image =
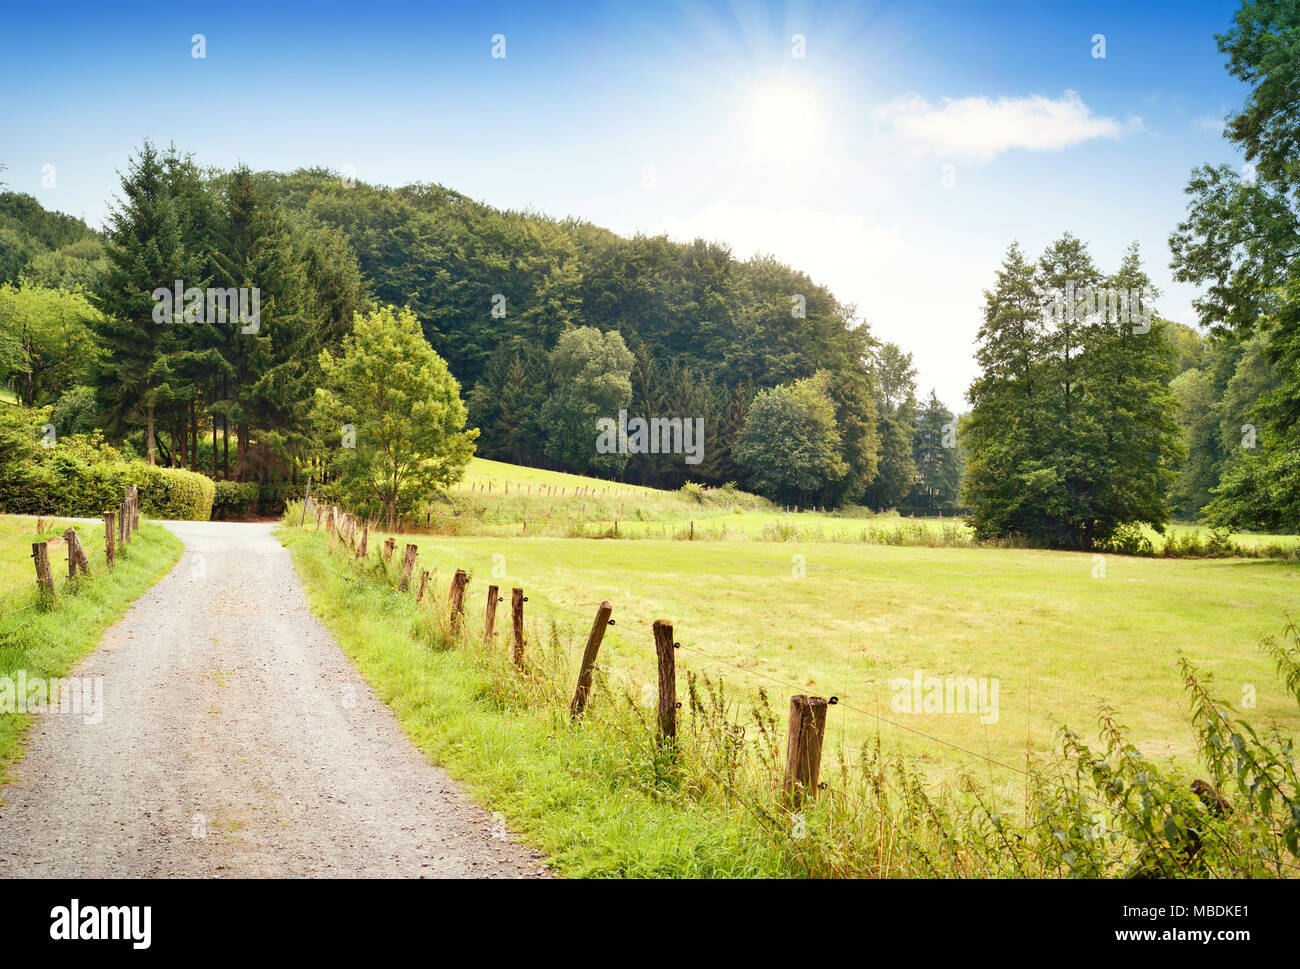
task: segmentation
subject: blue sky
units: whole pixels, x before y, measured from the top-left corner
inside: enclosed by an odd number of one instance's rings
[[[1193,165],[1243,161],[1221,138],[1218,123],[1244,100],[1246,88],[1226,74],[1213,35],[1227,28],[1236,2],[1178,3],[774,3],[396,4],[10,5],[0,45],[0,178],[48,205],[100,224],[127,158],[145,137],[193,152],[202,164],[277,169],[354,166],[357,178],[381,184],[435,181],[495,205],[578,216],[628,235],[639,230],[722,240],[740,257],[770,251],[856,305],[877,336],[913,352],[921,386],[958,408],[973,372],[972,349],[985,287],[1013,237],[1034,255],[1067,228],[1088,241],[1103,269],[1113,268],[1128,241],[1139,241],[1165,316],[1192,324],[1192,290],[1169,279],[1167,236],[1185,210],[1184,184]],[[192,35],[204,34],[205,58],[192,57]],[[1093,57],[1095,33],[1105,35],[1105,58]],[[505,58],[491,56],[496,34],[505,37]],[[47,165],[54,165],[54,186],[41,184]],[[795,34],[804,36],[804,57],[795,56]]]

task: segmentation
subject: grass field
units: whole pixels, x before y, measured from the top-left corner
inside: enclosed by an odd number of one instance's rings
[[[1294,704],[1278,686],[1258,643],[1282,631],[1287,615],[1300,615],[1300,566],[1296,562],[1248,559],[1170,559],[974,546],[961,519],[903,519],[894,514],[794,512],[742,493],[711,489],[701,498],[476,459],[455,498],[461,526],[437,534],[399,535],[399,543],[414,542],[441,590],[456,567],[470,571],[472,608],[480,613],[487,584],[526,589],[530,622],[559,621],[576,651],[600,599],[612,601],[618,621],[602,652],[602,666],[618,687],[638,695],[655,676],[651,622],[670,619],[683,646],[679,666],[720,675],[749,692],[761,686],[780,698],[799,689],[841,699],[830,720],[832,742],[850,753],[878,732],[944,777],[958,770],[991,770],[985,758],[1020,766],[1051,751],[1062,724],[1090,735],[1099,703],[1115,707],[1145,753],[1189,766],[1194,745],[1175,661],[1181,653],[1214,675],[1230,698],[1254,688],[1259,716],[1300,727]],[[998,681],[998,720],[969,714],[899,713],[892,708],[897,681],[915,676],[974,677]],[[1241,536],[1236,541],[1296,547],[1300,536]],[[611,512],[620,515],[618,530],[589,527]],[[1172,534],[1205,533],[1193,525],[1172,525]],[[543,525],[569,521],[557,535]]]
[[[439,590],[457,567],[469,570],[472,620],[480,623],[486,585],[522,586],[529,598],[526,615],[543,626],[555,618],[576,653],[600,599],[611,601],[617,622],[602,651],[601,664],[615,685],[638,696],[656,673],[650,624],[660,617],[674,622],[681,668],[719,673],[739,688],[765,688],[782,702],[797,690],[841,698],[831,714],[829,741],[850,753],[875,733],[931,766],[937,780],[960,768],[1009,777],[942,741],[1014,766],[1049,752],[1062,723],[1090,735],[1099,702],[1115,706],[1146,754],[1191,766],[1193,739],[1175,663],[1180,652],[1214,675],[1229,698],[1255,688],[1258,716],[1296,728],[1300,719],[1258,647],[1260,639],[1281,632],[1287,613],[1300,615],[1300,567],[1267,560],[1166,560],[1013,549],[898,547],[828,543],[762,543],[598,540],[414,535],[397,537],[420,546],[420,566],[435,570]],[[892,680],[912,677],[918,669],[923,675],[997,678],[999,694],[997,722],[985,724],[972,714],[894,712]]]
[[[450,492],[448,501],[432,504],[423,511],[429,530],[451,535],[540,536],[571,538],[630,538],[732,540],[768,540],[818,542],[866,542],[871,544],[958,546],[974,544],[972,531],[961,518],[901,517],[895,512],[874,513],[868,509],[852,507],[839,511],[782,508],[756,496],[733,490],[705,489],[696,496],[474,458],[463,481]],[[1300,550],[1300,536],[1235,533],[1228,538],[1246,550]],[[1176,522],[1167,528],[1168,537],[1209,539],[1211,530],[1204,526]],[[1148,527],[1145,535],[1159,548],[1164,538]]]
[[[103,632],[123,615],[130,603],[162,577],[180,557],[182,544],[161,526],[145,522],[128,547],[120,550],[117,564],[110,570],[105,562],[103,526],[46,519],[38,532],[36,519],[17,516],[0,516],[0,587],[6,591],[0,601],[0,677],[14,677],[22,669],[29,678],[62,676],[98,644]],[[21,739],[32,715],[0,711],[0,785],[9,780],[9,768],[22,755]],[[44,539],[50,542],[51,567],[55,577],[57,601],[54,609],[45,610],[38,602],[30,544]],[[90,562],[90,574],[68,580],[62,534],[70,524],[77,529]]]

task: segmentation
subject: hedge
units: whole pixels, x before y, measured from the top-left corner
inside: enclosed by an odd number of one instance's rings
[[[151,466],[142,461],[122,462],[87,460],[81,455],[56,447],[34,462],[8,465],[0,479],[0,512],[65,517],[97,517],[118,507],[128,484],[138,484],[141,511],[147,518],[162,519],[209,520],[215,493],[213,482],[204,475],[180,469]]]
[[[247,518],[256,513],[259,496],[259,485],[255,482],[240,482],[218,481],[215,484],[215,496],[212,517],[216,520],[235,520]]]

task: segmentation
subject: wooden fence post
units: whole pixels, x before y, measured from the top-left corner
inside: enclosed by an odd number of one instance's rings
[[[75,529],[71,527],[64,532],[65,543],[68,550],[68,561],[69,579],[74,577],[79,566],[83,574],[88,574],[88,559]]]
[[[494,636],[494,625],[497,602],[500,601],[498,586],[491,584],[488,588],[485,619],[485,624],[483,637],[485,642],[490,642]]]
[[[463,603],[466,586],[469,580],[468,574],[463,569],[456,569],[449,591],[447,605],[451,630],[453,634],[458,631],[463,613]]]
[[[570,708],[571,717],[575,719],[582,715],[589,698],[592,684],[594,664],[607,626],[612,612],[612,607],[608,601],[602,601],[598,608],[582,659],[577,684]]]
[[[513,652],[513,660],[516,666],[523,666],[524,645],[524,622],[523,605],[526,600],[523,594],[522,588],[516,587],[512,589]]]
[[[363,530],[362,537],[356,555],[357,558],[365,558],[367,554],[369,527],[367,524]]]
[[[820,769],[820,761],[828,702],[825,698],[797,694],[791,698],[784,789],[787,802],[793,807],[799,806],[805,798],[812,799],[816,794]]]
[[[421,577],[416,599],[417,603],[421,602],[425,593],[430,576],[428,569],[421,569]]]
[[[127,526],[127,520],[126,507],[125,503],[121,503],[118,507],[117,524],[117,538],[119,547],[125,545],[127,540],[126,528]]]
[[[105,550],[107,563],[111,566],[115,563],[115,513],[110,511],[104,514],[105,534]]]
[[[408,543],[405,547],[405,551],[398,588],[400,592],[408,591],[410,579],[418,551],[418,546]]]
[[[382,556],[385,562],[391,564],[392,557],[395,551],[395,547],[396,543],[394,538],[390,537],[384,541]]]
[[[311,502],[311,490],[312,478],[309,474],[307,481],[300,524],[301,528],[305,523],[305,518],[308,507]]]
[[[47,592],[52,601],[55,597],[54,584],[48,556],[48,546],[46,542],[32,543],[32,556],[34,560],[37,584]]]
[[[132,484],[132,510],[133,528],[139,530],[139,505],[138,484]]]
[[[316,527],[316,531],[320,531],[322,516],[324,512],[324,506],[317,505],[315,509]]]
[[[658,662],[658,730],[660,739],[675,742],[677,705],[675,675],[675,645],[673,637],[673,625],[663,620],[656,620],[652,625]]]

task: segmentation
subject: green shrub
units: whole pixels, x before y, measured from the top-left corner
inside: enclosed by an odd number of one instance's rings
[[[215,483],[204,475],[182,469],[153,467],[143,463],[134,463],[124,466],[125,483],[135,482],[139,487],[141,511],[150,518],[185,520],[210,520],[215,494]]]
[[[1142,556],[1150,556],[1154,554],[1154,545],[1139,524],[1124,524],[1117,527],[1115,531],[1107,541],[1099,545],[1100,550],[1116,554]]]
[[[214,483],[215,491],[212,516],[214,520],[237,520],[249,518],[258,510],[259,486],[256,482],[239,482],[219,481]]]
[[[50,448],[38,444],[38,415],[7,411],[0,420],[0,508],[1,512],[68,517],[97,517],[118,507],[129,484],[139,485],[141,513],[152,518],[207,520],[210,516],[214,494],[213,482],[202,475],[180,469],[152,467],[140,461],[126,461],[121,453],[105,443],[99,433],[62,437]]]
[[[680,493],[685,497],[690,498],[703,505],[705,496],[705,489],[703,485],[696,482],[688,481],[680,487]]]

